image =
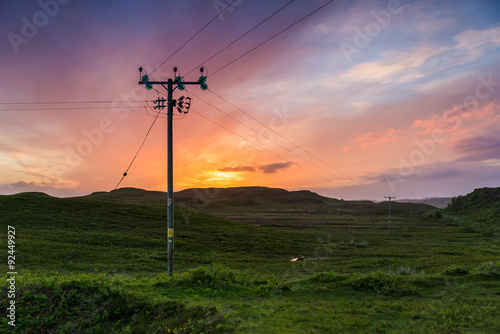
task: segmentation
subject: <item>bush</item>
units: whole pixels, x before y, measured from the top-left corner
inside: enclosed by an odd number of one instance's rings
[[[15,301],[22,305],[18,311],[16,322],[17,333],[159,333],[168,333],[175,328],[177,333],[218,333],[227,332],[233,327],[215,307],[195,306],[187,306],[179,300],[151,300],[113,285],[108,281],[88,275],[53,277],[24,275],[23,279],[17,282],[18,294]],[[2,287],[1,292],[0,307],[5,311],[8,302],[6,288]]]
[[[330,283],[342,281],[346,279],[346,277],[333,271],[329,271],[327,272],[323,272],[315,275],[309,278],[312,282],[326,283]]]
[[[469,267],[465,266],[460,266],[454,265],[445,269],[442,273],[443,275],[452,276],[464,276],[468,274],[469,272]]]
[[[419,271],[414,267],[412,267],[402,266],[394,270],[389,271],[389,274],[399,275],[403,276],[414,275],[419,275],[419,274],[423,275],[423,271]]]
[[[250,285],[252,282],[239,271],[225,267],[221,265],[217,265],[209,267],[201,267],[192,269],[178,276],[174,276],[173,280],[173,284],[180,286],[187,286],[200,287],[198,286],[208,287],[220,290],[232,289],[244,286]]]
[[[268,280],[267,280],[265,285],[261,286],[261,291],[262,291],[273,294],[274,295],[281,295],[286,292],[291,291],[291,289],[288,285],[281,282],[277,279],[273,277]]]
[[[396,297],[409,296],[420,296],[420,289],[410,282],[405,280],[402,280],[397,278],[380,272],[377,272],[366,275],[355,275],[346,281],[346,285],[347,285],[357,290],[366,289],[375,291],[384,295]]]
[[[476,275],[484,276],[487,277],[496,278],[500,277],[500,261],[492,262],[494,261],[490,261],[482,264],[475,268],[473,272]]]

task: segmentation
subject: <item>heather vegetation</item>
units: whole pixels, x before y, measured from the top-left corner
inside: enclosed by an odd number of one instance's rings
[[[8,300],[6,286],[2,286],[0,318],[2,329],[15,333],[470,333],[496,333],[500,331],[500,254],[497,212],[498,198],[488,201],[495,189],[483,190],[455,199],[445,211],[428,206],[414,207],[410,218],[409,203],[394,203],[391,234],[388,233],[387,203],[327,199],[313,193],[261,188],[240,188],[220,191],[184,191],[176,195],[175,224],[175,275],[166,274],[166,212],[163,194],[131,189],[119,189],[59,275],[58,271],[109,195],[100,192],[87,197],[62,199],[34,193],[0,197],[2,226],[13,225],[16,229],[17,291],[17,324],[14,330],[8,326],[5,312]],[[1,231],[1,247],[6,250],[6,231]]]

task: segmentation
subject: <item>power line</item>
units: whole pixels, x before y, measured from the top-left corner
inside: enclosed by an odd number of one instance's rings
[[[279,158],[285,161],[302,169],[307,172],[325,180],[329,182],[335,183],[338,182],[325,177],[320,175],[292,162],[252,141],[233,131],[226,127],[203,115],[192,110],[192,111],[213,123],[230,132],[248,142],[261,149],[266,151]],[[241,124],[255,133],[259,134],[259,132],[237,119],[233,117],[216,106],[212,104],[200,97],[186,89],[186,91],[228,117]],[[292,154],[296,156],[310,164],[315,167],[322,170],[335,177],[341,180],[337,175],[335,175],[321,167],[309,161],[297,154],[269,138],[264,136],[268,140]],[[373,190],[370,194],[365,190],[364,192],[356,189],[351,189],[352,191],[363,194],[369,194],[374,195]],[[350,184],[351,187],[358,187],[360,186]],[[379,195],[378,191],[375,195]],[[165,94],[159,93],[163,96]],[[238,109],[240,108],[234,106]]]
[[[223,111],[219,108],[208,102],[195,94],[191,92],[191,94],[199,99],[217,110],[237,122],[241,124],[248,129],[258,134],[259,134],[259,132],[246,124],[235,118],[229,114]],[[273,140],[261,134],[262,136],[271,142],[279,147],[303,160],[315,167],[320,169],[328,173],[326,170],[309,161],[308,161],[299,155],[287,148]],[[338,178],[337,176],[333,175],[334,176]]]
[[[212,90],[209,90],[215,95],[242,112],[249,117],[256,121],[305,153],[353,181],[359,183],[359,185],[350,185],[352,186],[365,188],[369,193],[379,195],[383,193],[369,186],[362,183],[353,177],[341,171],[294,143],[242,110],[219,95]],[[258,45],[232,61],[215,71],[212,75],[216,73],[252,52],[287,30],[299,23],[323,8],[335,0],[332,0],[300,19],[274,35]],[[289,5],[294,1],[292,0],[248,31],[222,49],[207,59],[202,64],[212,59],[265,22]],[[251,128],[245,124],[219,109],[217,107],[216,109],[248,128],[257,133],[257,131]],[[304,160],[304,158],[300,156],[272,140],[266,138],[282,148]],[[328,171],[326,172],[340,179],[337,175],[335,175]],[[325,171],[324,169],[314,164],[312,164],[316,167]],[[197,66],[187,74],[190,73],[200,66]],[[205,102],[210,105],[206,100]],[[312,163],[308,161],[308,163]]]
[[[330,0],[325,4],[300,19],[269,38],[259,44],[251,49],[240,56],[234,59],[211,74],[212,75],[214,75],[225,68],[254,51],[260,47],[278,36],[294,26],[301,22],[322,9],[331,3],[335,1],[336,0]]]
[[[357,180],[353,177],[341,171],[335,167],[309,152],[282,135],[266,125],[260,121],[226,99],[215,92],[211,89],[209,89],[210,92],[224,101],[244,114],[253,120],[257,122],[283,139],[294,146],[325,165],[343,175],[349,179],[350,179],[360,184],[352,186],[360,186],[365,188],[370,192],[374,194],[381,195],[382,193],[374,188],[366,185]],[[333,175],[332,173],[327,171],[329,174]],[[230,117],[234,119],[231,115]],[[334,176],[338,178],[335,174]]]
[[[212,93],[253,119],[293,145],[314,158],[348,178],[358,183],[370,192],[379,195],[383,193],[362,183],[345,173],[332,166],[289,140],[239,108],[222,97],[209,88]],[[335,0],[332,0],[294,23],[271,37],[257,46],[213,73],[214,74],[224,68],[258,48],[285,31],[297,24],[329,4]],[[293,2],[295,1],[293,0],[288,3],[279,9],[245,33],[216,53],[200,64],[206,63],[225,50],[252,31],[275,15]],[[228,114],[217,108],[221,112],[248,128],[248,126]],[[296,154],[279,144],[271,140],[275,144],[296,155]],[[326,171],[330,174],[338,178],[338,176]],[[200,65],[189,72],[190,73],[200,66]],[[320,166],[314,165],[323,170]],[[256,132],[258,132],[251,128],[250,129]]]
[[[267,152],[292,165],[296,166],[305,171],[309,173],[325,180],[330,183],[335,183],[339,181],[332,180],[316,173],[293,162],[252,141],[252,140],[248,139],[232,130],[224,126],[202,114],[190,109],[194,112],[204,118],[224,129],[229,132],[239,137],[257,147]],[[226,115],[228,115],[218,108],[205,101],[205,102],[217,110],[221,112]],[[366,190],[365,192],[360,191],[356,189],[351,189],[352,191],[363,194],[364,193],[366,194]],[[200,97],[196,97],[199,99],[203,101]],[[314,167],[319,167],[313,164],[312,164]],[[276,144],[280,147],[282,145]],[[240,122],[242,124],[247,127],[246,125]],[[296,155],[295,153],[291,152],[291,153]],[[250,128],[251,130],[256,131]],[[305,160],[304,158],[301,159]]]
[[[126,100],[92,100],[90,101],[43,101],[21,102],[0,102],[0,105],[9,106],[20,106],[22,107],[8,108],[0,108],[0,111],[42,111],[65,110],[76,110],[119,109],[129,109],[142,108],[142,106],[131,106],[127,105],[123,106],[97,106],[89,107],[91,106],[79,107],[75,106],[59,107],[48,107],[40,108],[24,107],[22,106],[41,105],[64,105],[62,104],[69,105],[96,104],[123,103],[144,103],[148,101]]]
[[[303,160],[309,164],[331,175],[340,180],[343,179],[320,166],[319,166],[301,156],[280,144],[270,138],[260,134],[261,135],[268,140],[281,148]],[[220,112],[254,132],[258,134],[260,133],[256,130],[237,119],[217,107],[191,92],[192,95],[199,99]],[[227,129],[226,127],[222,126],[211,120],[213,122],[227,130],[260,148],[264,149],[259,145],[247,139],[231,130]],[[362,190],[351,189],[356,192],[374,195],[379,195],[379,192],[369,189],[369,193],[367,190],[361,191]],[[305,169],[305,170],[330,182],[338,182],[324,177]],[[351,187],[360,187],[357,185],[350,184]],[[266,149],[265,150],[275,155],[277,155]],[[309,153],[303,149],[302,149],[304,152]],[[285,159],[288,163],[290,161]],[[348,177],[354,180],[354,178]],[[285,137],[279,135],[283,138]],[[300,148],[297,144],[296,146]],[[279,157],[283,159],[285,158]]]
[[[296,0],[292,0],[283,6],[266,18],[252,28],[236,39],[214,54],[201,63],[186,74],[187,75],[188,75],[196,69],[200,67],[201,65],[205,64],[212,59],[234,44],[247,35],[264,23],[276,15],[281,11],[294,2]]]
[[[138,103],[143,102],[145,101],[123,100],[93,100],[89,101],[46,101],[24,102],[0,102],[0,105],[20,105],[41,104],[83,104],[104,103],[120,103],[124,102],[129,103]]]
[[[105,202],[102,206],[98,213],[94,218],[76,245],[70,253],[61,267],[57,275],[59,275],[64,268],[66,264],[71,257],[77,249],[85,237],[97,220],[111,199],[116,190],[122,182],[127,175],[131,167],[139,153],[143,147],[145,142],[149,135],[151,130],[159,116],[160,112],[158,112],[157,117],[153,121],[144,138],[140,146],[126,170],[123,174],[121,178],[113,190],[109,194]]]
[[[0,111],[41,111],[62,110],[90,110],[109,109],[134,109],[143,108],[143,106],[137,106],[133,107],[127,106],[114,107],[110,106],[106,107],[102,106],[104,107],[68,107],[46,108],[18,108],[4,109],[0,109]]]
[[[278,154],[273,152],[258,144],[248,139],[228,128],[222,125],[202,114],[195,111],[195,110],[191,109],[191,111],[213,123],[226,130],[241,138],[246,141],[259,148],[266,151],[271,154],[286,162],[299,168],[305,171],[323,179],[329,182],[335,182],[331,180],[326,178],[325,177],[311,171],[283,157]]]
[[[159,68],[169,60],[178,52],[192,40],[202,31],[209,25],[229,8],[236,0],[234,0],[230,3],[220,12],[213,18],[204,26],[182,45],[173,53],[158,66],[150,73],[150,75],[152,74]]]

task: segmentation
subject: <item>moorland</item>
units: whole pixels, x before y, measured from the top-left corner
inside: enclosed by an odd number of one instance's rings
[[[7,309],[9,301],[7,284],[2,286],[1,302],[1,332],[28,333],[494,333],[500,332],[500,188],[483,188],[453,199],[447,208],[392,202],[391,233],[389,233],[388,202],[354,201],[326,198],[309,191],[291,191],[261,187],[220,189],[188,189],[175,194],[175,273],[170,276],[167,272],[165,193],[129,188],[72,198],[57,198],[41,193],[26,193],[0,197],[1,247],[3,254],[2,272],[4,283],[7,278],[8,225],[15,229],[16,311],[16,327],[8,326]],[[85,239],[75,247],[87,229]]]

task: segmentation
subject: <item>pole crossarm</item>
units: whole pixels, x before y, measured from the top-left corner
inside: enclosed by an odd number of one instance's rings
[[[163,85],[168,84],[168,81],[150,81],[146,82],[140,81],[137,83],[142,84],[152,84]],[[197,81],[195,82],[184,82],[183,80],[182,84],[187,85],[198,85],[201,83]]]

